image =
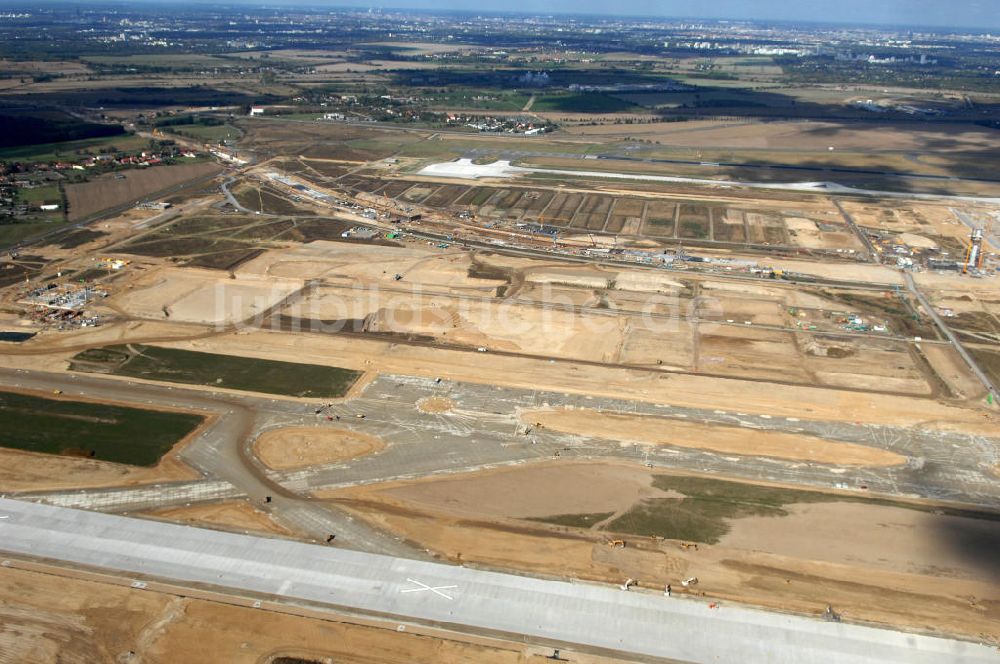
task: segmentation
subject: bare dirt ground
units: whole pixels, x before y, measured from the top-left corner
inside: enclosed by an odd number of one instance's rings
[[[942,139],[949,141],[953,149],[967,148],[980,151],[984,145],[998,146],[996,137],[987,130],[970,130],[966,124],[958,127],[943,125],[916,129],[908,125],[890,126],[880,123],[785,122],[741,123],[710,121],[690,121],[681,123],[630,124],[626,125],[568,126],[563,132],[572,135],[598,136],[607,135],[641,136],[645,139],[659,141],[665,145],[708,149],[713,147],[724,149],[787,149],[791,145],[796,150],[826,150],[833,145],[839,150],[859,150],[867,152],[881,150],[942,150],[938,146]]]
[[[70,358],[78,352],[87,348],[124,343],[164,342],[172,340],[190,340],[218,333],[206,326],[194,325],[183,325],[154,321],[118,321],[95,328],[91,327],[67,332],[42,332],[32,339],[15,347],[5,348],[6,353],[0,353],[0,367],[48,371],[62,371],[68,368]]]
[[[921,349],[924,356],[938,374],[946,383],[957,398],[972,399],[981,397],[985,391],[985,387],[971,372],[968,366],[953,347],[944,345],[924,344]]]
[[[417,408],[422,412],[433,414],[449,412],[455,407],[455,403],[450,399],[443,397],[428,397],[417,402]]]
[[[450,664],[473,662],[488,664],[544,663],[551,650],[413,626],[399,632],[397,623],[388,624],[299,609],[300,615],[250,608],[248,599],[238,606],[219,596],[187,591],[183,597],[156,590],[156,583],[145,591],[108,583],[103,578],[44,568],[39,571],[5,568],[0,569],[0,661],[43,663],[141,662],[169,664],[175,662],[229,662],[235,664],[264,664],[279,656],[296,656],[320,662],[408,664],[415,662]],[[572,661],[587,664],[611,664],[609,659],[572,653]]]
[[[620,513],[630,500],[652,497],[672,497],[649,486],[653,471],[634,465],[566,461],[420,481],[389,483],[329,493],[338,504],[447,558],[469,564],[618,583],[629,577],[639,580],[639,588],[662,592],[663,583],[672,583],[675,593],[711,600],[736,600],[767,607],[818,614],[829,604],[848,621],[867,621],[996,641],[1000,638],[1000,585],[986,549],[975,552],[955,542],[965,537],[984,543],[996,538],[996,524],[892,506],[836,502],[807,503],[786,506],[786,516],[733,519],[730,532],[718,544],[684,547],[681,542],[624,535],[625,548],[609,547],[610,532],[525,521],[546,511],[551,515],[589,512]],[[697,587],[681,588],[680,579],[698,577]]]
[[[384,442],[373,436],[344,429],[300,427],[291,427],[267,431],[254,442],[254,453],[267,467],[277,470],[285,470],[332,463],[375,453],[386,447]]]
[[[112,297],[108,303],[128,314],[144,318],[201,323],[229,323],[250,319],[277,303],[302,286],[302,282],[292,279],[264,279],[250,275],[242,275],[237,279],[230,279],[225,272],[188,268],[166,268],[150,270],[133,281],[128,290]]]
[[[401,503],[444,511],[454,515],[524,518],[568,514],[624,511],[639,499],[667,495],[650,486],[651,473],[638,471],[636,467],[617,463],[602,465],[578,463],[557,465],[527,464],[514,470],[468,474],[427,482],[383,484],[378,494]],[[340,490],[334,490],[320,495],[340,495]]]
[[[506,355],[405,345],[387,341],[314,334],[292,335],[260,331],[220,335],[196,341],[159,344],[210,352],[299,362],[305,353],[319,364],[386,373],[446,378],[476,383],[607,396],[618,399],[625,395],[640,401],[701,408],[730,408],[737,402],[741,411],[783,417],[910,426],[916,424],[937,429],[995,434],[997,424],[994,415],[925,398],[866,393],[703,376],[638,370],[611,366],[585,365]]]
[[[0,492],[55,490],[74,488],[90,488],[133,485],[172,481],[200,479],[198,474],[175,458],[173,453],[163,458],[156,467],[144,468],[83,458],[26,452],[0,447]]]
[[[848,201],[841,203],[859,226],[875,229],[890,236],[894,244],[903,244],[911,248],[918,257],[930,249],[937,248],[960,260],[968,244],[970,229],[959,217],[957,211],[987,228],[994,222],[991,215],[994,211],[993,206],[963,201],[949,201],[943,202],[921,201],[882,202],[874,200],[858,201]],[[926,276],[935,277],[942,276],[932,271],[917,274],[918,280]],[[968,284],[969,288],[976,289],[976,284]]]
[[[219,172],[219,166],[213,163],[202,163],[171,166],[158,166],[140,170],[131,170],[121,174],[124,178],[118,179],[110,174],[96,178],[91,182],[67,185],[65,189],[68,202],[69,216],[70,220],[78,220],[105,209],[113,207],[203,176]]]
[[[898,271],[886,266],[858,263],[829,263],[774,257],[770,257],[765,260],[747,255],[741,255],[737,253],[730,253],[731,257],[759,261],[775,269],[779,269],[789,272],[795,272],[818,277],[838,280],[853,281],[875,284],[902,285],[903,279]]]
[[[221,527],[221,529],[270,535],[294,536],[292,532],[273,521],[269,515],[257,509],[245,500],[236,500],[216,503],[179,507],[171,507],[153,510],[143,513],[154,518],[205,527]]]
[[[320,275],[328,282],[284,306],[280,312],[289,319],[352,323],[355,331],[414,336],[446,344],[576,360],[659,367],[664,370],[697,371],[717,375],[925,395],[931,391],[919,368],[906,353],[889,353],[859,337],[849,358],[815,357],[802,352],[794,335],[758,328],[702,326],[697,329],[703,351],[698,359],[691,341],[695,331],[687,321],[680,319],[692,305],[687,289],[699,285],[721,318],[774,326],[789,325],[784,307],[795,296],[792,289],[691,277],[682,281],[672,275],[604,266],[554,265],[543,260],[510,259],[493,255],[424,252],[412,247],[404,249],[354,246],[327,242],[268,252],[239,269],[237,282],[261,283],[267,275],[297,283]],[[170,303],[172,317],[204,320],[207,314],[192,314],[195,294],[182,297],[179,269],[172,269],[166,282],[146,278],[143,291],[127,294],[126,310],[149,312],[150,307],[131,302],[150,294]],[[241,293],[226,294],[235,285],[212,276],[216,286],[202,285],[198,301],[205,300],[207,292],[218,297],[216,309],[228,310]],[[855,278],[865,277],[864,266],[843,265]],[[620,306],[618,316],[609,309],[611,301]],[[268,306],[272,301],[263,301],[254,310]],[[393,270],[387,270],[384,261],[392,261]],[[640,312],[661,316],[654,320]],[[829,310],[841,306],[829,301]],[[877,372],[881,381],[869,380]]]
[[[635,442],[654,445],[664,444],[710,450],[726,454],[770,457],[794,460],[807,460],[838,465],[885,466],[899,465],[907,462],[904,456],[888,451],[855,444],[828,441],[812,436],[734,427],[714,426],[643,415],[628,415],[590,410],[562,409],[521,412],[522,421],[528,424],[567,433],[621,441],[630,444]]]

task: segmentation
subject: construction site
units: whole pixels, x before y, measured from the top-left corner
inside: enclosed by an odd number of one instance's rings
[[[49,413],[53,422],[88,422],[85,432],[47,431],[44,420],[0,446],[0,494],[32,503],[133,517],[156,527],[167,522],[448,566],[586,584],[712,611],[758,609],[992,646],[1000,645],[1000,411],[1000,299],[997,295],[999,201],[968,196],[892,194],[833,187],[633,178],[609,160],[535,156],[469,146],[458,158],[414,157],[414,150],[353,154],[364,128],[323,125],[327,154],[281,152],[249,121],[239,157],[209,186],[116,214],[60,240],[45,241],[0,266],[13,277],[0,294],[0,370],[11,413]],[[232,629],[212,646],[220,659],[237,661],[242,642],[291,661],[363,661],[349,654],[378,641],[379,661],[543,661],[559,645],[568,662],[629,660],[628,650],[572,648],[555,637],[521,643],[508,632],[389,624],[373,613],[332,619],[311,603],[278,609],[261,596],[219,601],[207,587],[180,598],[147,592],[162,579],[138,577],[131,587],[115,587],[113,643],[87,641],[96,659],[125,650],[123,631],[141,630],[143,653],[181,657],[209,620]],[[9,588],[36,588],[40,630],[91,603],[98,573],[61,569],[58,590],[35,562],[13,558],[0,571]],[[117,427],[156,422],[175,437],[136,456]],[[156,634],[126,619],[129,607],[142,605],[166,626]],[[272,623],[266,637],[251,634],[260,620]],[[130,409],[118,417],[100,413],[110,406]],[[0,653],[15,642],[0,629]]]

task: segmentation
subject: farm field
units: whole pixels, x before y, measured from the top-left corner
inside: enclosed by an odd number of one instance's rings
[[[188,125],[171,126],[167,128],[170,132],[178,134],[185,137],[193,138],[204,141],[207,143],[222,143],[238,140],[241,136],[240,131],[233,126],[224,124],[218,125],[205,125],[194,124]]]
[[[42,162],[55,161],[61,159],[76,159],[84,155],[97,155],[103,150],[130,151],[140,150],[148,144],[148,139],[133,135],[123,135],[64,142],[5,148],[0,148],[0,161],[23,161]]]
[[[66,185],[69,216],[71,220],[80,220],[105,210],[171,189],[187,182],[217,174],[220,170],[219,166],[213,163],[201,163],[170,166],[156,166],[140,170],[136,169],[116,174],[102,175],[90,182]]]

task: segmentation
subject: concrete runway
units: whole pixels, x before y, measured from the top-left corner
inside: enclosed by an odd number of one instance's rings
[[[259,508],[268,510],[278,523],[307,538],[323,541],[331,534],[338,535],[338,544],[374,552],[425,558],[427,553],[405,545],[397,538],[370,528],[331,506],[306,499],[270,481],[263,472],[245,462],[239,451],[255,429],[256,414],[283,407],[298,412],[304,408],[301,403],[238,395],[79,374],[57,374],[0,369],[0,377],[5,387],[31,389],[49,392],[57,386],[67,398],[80,397],[112,401],[139,407],[158,406],[197,411],[216,417],[182,452],[181,458],[205,476],[204,487],[198,487],[196,482],[143,486],[127,488],[23,493],[22,497],[54,504],[117,512],[126,512],[247,495]],[[272,496],[272,503],[264,504],[265,496]]]
[[[288,603],[300,603],[439,626],[468,633],[513,636],[530,643],[557,647],[566,644],[613,654],[661,658],[683,662],[721,662],[764,661],[774,664],[892,664],[998,664],[1000,655],[995,648],[972,643],[761,611],[691,599],[667,598],[658,590],[628,592],[591,584],[551,581],[330,548],[291,541],[248,536],[17,501],[0,499],[0,550],[12,556],[25,556],[135,576],[133,587],[142,589],[146,580],[160,580],[182,585],[197,584],[233,594],[250,594]]]

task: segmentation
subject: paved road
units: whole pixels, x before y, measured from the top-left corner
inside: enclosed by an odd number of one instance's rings
[[[379,376],[355,399],[335,405],[331,413],[342,416],[337,425],[379,437],[388,444],[381,453],[324,466],[273,474],[279,483],[299,491],[343,487],[380,481],[459,472],[540,459],[614,458],[651,463],[655,466],[762,481],[797,484],[822,488],[847,487],[892,495],[909,495],[1000,508],[1000,487],[988,469],[1000,461],[1000,439],[928,429],[776,417],[744,411],[695,408],[595,396],[530,390],[388,374]],[[600,438],[560,433],[543,427],[526,434],[522,413],[545,408],[595,409],[607,412],[646,415],[691,422],[813,435],[833,443],[854,443],[891,451],[906,457],[906,464],[883,468],[846,466],[735,455],[671,445],[630,446]],[[433,414],[420,412],[419,404],[430,397],[445,397],[456,405],[451,411]],[[271,426],[290,426],[302,421],[274,413],[269,420]]]
[[[595,585],[544,580],[208,530],[163,523],[0,499],[0,550],[14,556],[29,556],[181,584],[202,584],[239,594],[252,593],[291,603],[303,602],[423,623],[430,623],[469,633],[490,632],[516,636],[536,644],[571,644],[578,647],[604,649],[631,656],[659,657],[684,662],[741,662],[750,659],[777,664],[892,664],[998,664],[1000,655],[995,648],[973,643],[747,609],[743,607],[710,605],[696,599],[664,598],[660,592],[628,592]]]
[[[1000,487],[988,469],[1000,461],[1000,438],[926,429],[780,418],[736,410],[725,411],[547,391],[538,391],[397,375],[379,375],[358,397],[336,405],[331,414],[340,414],[341,422],[331,423],[314,414],[315,404],[243,394],[218,393],[93,376],[0,371],[0,381],[40,390],[63,389],[67,397],[81,395],[133,403],[215,411],[220,419],[187,446],[180,457],[207,477],[235,485],[282,523],[320,540],[335,532],[345,546],[402,556],[422,554],[353,521],[333,506],[300,499],[307,492],[387,480],[460,472],[554,457],[557,453],[563,458],[619,458],[688,471],[826,488],[864,488],[881,494],[915,496],[985,507],[1000,507]],[[613,412],[641,414],[688,421],[813,435],[834,443],[857,443],[897,452],[907,460],[902,466],[866,468],[743,456],[677,446],[625,446],[609,440],[542,429],[525,436],[521,413],[540,408],[589,408]],[[380,437],[388,447],[378,454],[298,471],[268,472],[248,453],[248,446],[259,432],[279,427],[333,425]],[[423,413],[418,406],[423,399],[436,396],[451,399],[456,408],[446,413]],[[272,504],[262,504],[265,495],[272,495]]]
[[[260,211],[251,210],[243,206],[230,191],[229,186],[235,182],[237,178],[236,176],[229,176],[220,186],[221,191],[231,206],[244,213],[261,215],[264,214]]]
[[[129,490],[95,490],[92,498],[65,491],[47,492],[55,503],[113,511],[133,511],[196,501],[200,493],[207,501],[225,498],[225,492],[213,497],[212,491],[223,485],[237,487],[233,494],[245,495],[259,507],[268,511],[278,523],[306,537],[324,542],[330,533],[337,535],[337,545],[385,554],[425,557],[427,552],[408,546],[398,538],[369,527],[330,505],[306,499],[270,480],[262,470],[249,464],[241,451],[255,429],[255,414],[285,408],[295,412],[303,411],[303,404],[246,395],[234,395],[123,380],[111,380],[97,376],[56,374],[0,369],[0,379],[5,387],[32,389],[48,392],[54,387],[62,389],[66,398],[79,396],[145,407],[150,405],[198,411],[215,415],[215,419],[182,452],[180,458],[207,477],[205,489],[188,488],[179,492],[172,483],[159,488],[139,487]],[[47,494],[31,493],[31,499],[41,500]],[[270,503],[264,502],[266,496],[273,497]]]
[[[876,264],[880,263],[879,255],[867,233],[858,227],[853,217],[843,206],[840,201],[835,198],[831,200],[838,209],[855,236],[859,239],[866,248],[868,255],[869,261]]]
[[[575,159],[595,159],[661,164],[707,167],[727,167],[745,169],[790,171],[794,172],[831,173],[854,175],[876,175],[905,178],[955,182],[965,181],[991,183],[1000,183],[1000,179],[981,177],[964,177],[911,172],[829,166],[807,166],[791,164],[752,162],[708,162],[700,160],[687,160],[634,156],[629,154],[609,153],[593,155],[579,152],[561,153],[521,150],[505,150],[500,152],[479,148],[475,148],[466,152],[463,156],[474,158],[489,156],[512,160],[525,157],[553,157]],[[647,146],[632,146],[632,151],[645,151]],[[771,150],[772,153],[781,154],[781,151]]]
[[[572,178],[592,178],[645,181],[702,185],[717,187],[727,187],[834,194],[867,197],[890,198],[899,198],[911,200],[947,200],[986,203],[1000,203],[1000,198],[974,196],[874,190],[851,187],[828,181],[802,182],[762,182],[739,180],[700,178],[605,171],[579,170],[513,166],[508,163],[478,165],[470,163],[467,159],[456,162],[442,162],[426,166],[415,174],[464,180],[484,178],[507,178],[538,173],[565,176]]]
[[[1000,403],[1000,393],[986,374],[979,366],[976,361],[963,346],[960,341],[943,320],[935,309],[916,285],[911,273],[904,271],[904,277],[908,288],[932,318],[940,331],[951,343],[976,376],[992,396],[995,402]]]
[[[245,494],[230,483],[223,481],[204,480],[103,489],[78,489],[62,491],[17,494],[19,498],[64,507],[91,509],[106,512],[116,512],[139,511],[189,503],[210,502],[243,498]]]

